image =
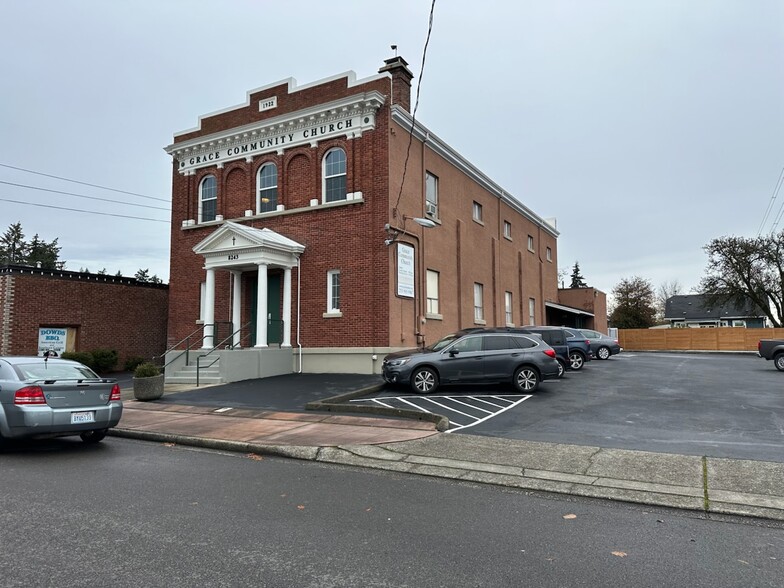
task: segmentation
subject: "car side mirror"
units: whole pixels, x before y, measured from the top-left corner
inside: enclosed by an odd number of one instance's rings
[[[458,349],[450,349],[449,353],[450,357],[454,357],[456,355],[460,353]]]

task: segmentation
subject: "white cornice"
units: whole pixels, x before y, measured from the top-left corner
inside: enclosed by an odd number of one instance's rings
[[[413,136],[457,168],[519,213],[555,237],[559,237],[559,233],[554,226],[527,207],[492,180],[436,135],[430,131],[418,121],[414,124],[411,114],[397,105],[392,105],[392,119],[409,133],[414,125]]]
[[[251,105],[251,95],[286,84],[287,86],[287,94],[291,94],[320,85],[341,79],[346,79],[348,88],[354,87],[380,79],[389,78],[392,76],[387,72],[380,73],[361,79],[357,79],[354,71],[351,70],[346,72],[318,80],[298,87],[295,79],[291,77],[248,91],[246,95],[246,99],[244,103],[222,109],[203,115],[199,116],[197,127],[175,133],[173,137],[176,137],[201,130],[202,121],[208,118],[236,110],[246,108]]]

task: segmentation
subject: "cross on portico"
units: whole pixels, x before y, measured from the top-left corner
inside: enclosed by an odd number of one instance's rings
[[[232,245],[235,245],[236,243],[236,237],[232,237]]]

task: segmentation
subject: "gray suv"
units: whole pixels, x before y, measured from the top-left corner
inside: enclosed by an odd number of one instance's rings
[[[535,391],[542,380],[558,377],[560,369],[554,350],[540,338],[534,335],[511,332],[505,329],[469,329],[450,334],[429,347],[391,353],[385,357],[382,367],[384,380],[388,383],[410,385],[416,393],[426,394],[435,391],[440,384],[510,382],[520,392],[526,393]]]

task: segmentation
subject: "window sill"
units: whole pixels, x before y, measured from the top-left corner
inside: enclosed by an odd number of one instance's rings
[[[429,320],[443,320],[443,316],[441,314],[429,313],[425,313],[425,318]]]
[[[343,316],[341,311],[331,311],[329,312],[323,313],[323,318],[339,318]]]
[[[484,222],[481,219],[473,218],[472,221],[480,225],[484,226]]]
[[[513,242],[513,240],[511,236],[503,235],[503,238],[508,241],[511,242]]]
[[[474,319],[474,324],[479,325],[485,326],[486,324],[486,320],[480,319]]]

